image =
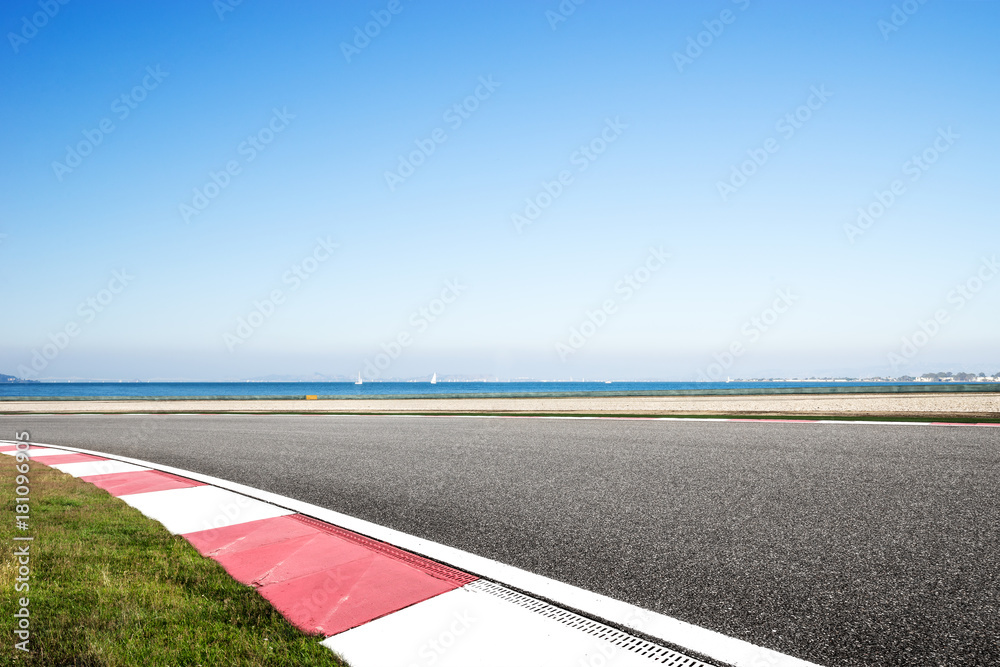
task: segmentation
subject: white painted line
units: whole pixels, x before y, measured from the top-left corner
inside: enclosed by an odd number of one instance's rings
[[[119,498],[146,515],[161,522],[171,533],[182,534],[225,527],[257,520],[293,514],[290,510],[214,486],[199,486],[151,492],[124,495]]]
[[[51,467],[73,476],[78,477],[150,470],[149,466],[143,466],[109,458],[109,460],[59,464],[52,465]]]
[[[331,523],[468,572],[493,580],[590,617],[599,619],[611,625],[633,630],[671,645],[682,647],[736,667],[810,667],[814,664],[620,601],[483,557],[307,503],[211,476],[130,458],[77,448],[59,446],[66,450],[103,456],[138,465],[145,466],[219,487]],[[175,491],[191,491],[202,487]]]
[[[383,667],[387,665],[433,665],[437,667],[507,667],[513,664],[545,665],[549,667],[601,665],[612,667],[652,667],[661,663],[499,598],[462,587],[440,595],[326,639],[322,643],[342,656],[354,667]]]

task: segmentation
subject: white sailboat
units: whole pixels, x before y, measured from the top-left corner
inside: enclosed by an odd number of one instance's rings
[[[362,385],[363,383],[360,371],[359,371],[357,380],[355,383],[355,385]]]
[[[431,384],[436,384],[437,380],[436,372],[435,372],[432,377],[430,381]]]

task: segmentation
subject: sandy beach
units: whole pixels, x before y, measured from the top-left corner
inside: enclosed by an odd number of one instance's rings
[[[925,394],[806,394],[727,396],[684,396],[513,398],[372,399],[268,400],[134,400],[0,401],[0,414],[82,413],[110,414],[117,413],[244,413],[248,412],[281,413],[439,413],[456,414],[551,413],[577,415],[737,415],[759,416],[780,415],[811,416],[918,417],[939,420],[957,417],[965,418],[1000,419],[1000,394],[973,394],[929,393]]]

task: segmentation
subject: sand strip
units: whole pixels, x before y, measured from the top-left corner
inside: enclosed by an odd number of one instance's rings
[[[626,415],[739,415],[854,416],[917,417],[939,420],[951,417],[1000,419],[1000,394],[959,393],[955,394],[930,393],[926,394],[829,394],[726,396],[680,396],[517,398],[370,399],[174,400],[0,401],[0,414],[81,413],[164,413],[187,412],[235,413],[241,412],[348,413],[540,413]]]

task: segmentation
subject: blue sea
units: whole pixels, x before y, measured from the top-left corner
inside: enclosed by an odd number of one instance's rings
[[[729,392],[741,390],[763,390],[804,388],[912,385],[917,383],[854,382],[614,382],[441,382],[434,384],[427,382],[369,382],[359,385],[349,382],[64,382],[0,383],[0,400],[16,398],[37,399],[47,398],[68,399],[99,398],[238,398],[301,398],[307,395],[315,395],[319,397],[358,398],[461,396],[502,396],[563,395],[574,396],[599,395],[644,395],[679,392]]]

